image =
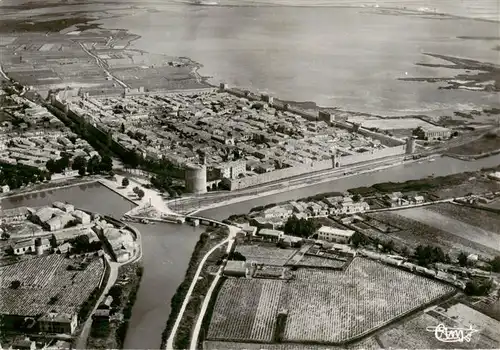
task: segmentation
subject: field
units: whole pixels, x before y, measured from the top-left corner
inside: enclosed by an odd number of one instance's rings
[[[425,348],[429,349],[433,348],[450,349],[480,349],[497,348],[500,343],[500,322],[490,318],[473,309],[461,304],[455,304],[446,310],[437,308],[420,315],[379,335],[378,338],[384,348]],[[441,323],[449,327],[456,327],[467,328],[470,326],[480,331],[471,336],[471,342],[455,343],[446,343],[438,341],[435,337],[433,333],[426,330],[427,327],[434,327]]]
[[[286,282],[273,280],[227,279],[218,296],[207,338],[213,340],[270,342],[274,333],[277,313],[281,309],[288,309],[288,315],[284,329],[284,340],[288,342],[340,343],[380,327],[403,315],[448,293],[453,292],[453,288],[432,280],[362,258],[356,258],[345,271],[336,271],[302,268],[292,272],[296,279]]]
[[[275,327],[275,319],[279,302],[279,297],[283,282],[278,280],[246,279],[228,279],[224,284],[218,296],[208,334],[208,339],[227,340],[256,341],[271,342]]]
[[[324,258],[318,256],[314,256],[306,255],[297,263],[293,265],[296,266],[314,266],[321,267],[338,269],[342,268],[345,264],[345,262],[337,260]]]
[[[356,258],[344,272],[338,272],[309,269],[298,269],[297,274],[297,280],[291,282],[286,290],[288,295],[282,299],[286,300],[284,308],[289,309],[285,332],[285,338],[290,341],[312,341],[335,342],[345,341],[355,336],[359,336],[365,332],[382,326],[397,317],[402,315],[447,293],[452,291],[452,288],[429,279],[380,264],[366,259]]]
[[[399,211],[371,213],[366,216],[390,225],[394,228],[390,233],[383,233],[383,237],[377,237],[384,240],[393,240],[397,244],[403,244],[415,248],[419,245],[433,245],[441,247],[447,253],[451,255],[457,255],[460,251],[473,252],[490,256],[496,253],[494,249],[478,244],[473,241],[448,232],[433,226],[429,223],[414,220],[397,213],[406,211],[404,210],[397,210]],[[444,223],[448,221],[446,217]],[[422,208],[413,208],[417,210]]]
[[[496,214],[496,218],[489,222],[489,218],[481,217],[479,214],[477,218],[470,219],[475,223],[472,225],[462,221],[462,218],[471,218],[474,214],[468,212],[470,208],[462,208],[458,210],[462,216],[452,215],[444,215],[439,213],[439,209],[436,211],[421,207],[396,211],[397,215],[413,220],[421,222],[427,225],[449,233],[458,237],[461,239],[470,241],[484,247],[483,251],[490,251],[489,247],[500,252],[500,232],[499,227],[491,231],[482,228],[478,225],[480,224],[492,227],[496,226],[494,221],[498,221],[500,215]],[[450,204],[444,212],[453,210]],[[477,214],[482,211],[477,209],[476,214]],[[453,216],[460,218],[460,220],[453,218]],[[484,222],[480,222],[481,218]]]
[[[464,145],[452,148],[448,152],[452,154],[465,155],[476,155],[493,151],[500,149],[500,137],[496,134],[490,134],[492,135],[487,135],[480,138]]]
[[[97,287],[104,272],[104,266],[101,259],[95,258],[86,262],[83,271],[67,270],[68,265],[76,266],[77,262],[60,255],[51,255],[32,259],[0,268],[1,279],[0,302],[0,312],[21,315],[37,315],[54,309],[59,312],[76,312],[83,302],[87,300],[92,291]],[[11,286],[14,281],[19,281],[22,285],[14,290]]]
[[[454,219],[482,229],[497,233],[500,233],[500,215],[486,210],[484,210],[456,205],[449,203],[442,203],[427,207],[428,209]]]
[[[367,350],[380,349],[380,347],[377,342],[372,336],[359,342],[352,344],[347,347],[333,346],[310,345],[294,344],[266,344],[248,343],[227,342],[217,341],[205,341],[203,348],[206,350],[233,350],[237,349],[256,350],[263,350],[261,349],[270,350],[336,350],[359,349]]]
[[[272,244],[268,245],[264,245],[261,244],[257,245],[237,245],[236,251],[240,253],[245,256],[248,262],[256,262],[257,264],[261,264],[281,266],[285,265],[288,260],[295,254],[297,250],[293,249],[277,249],[275,245]]]

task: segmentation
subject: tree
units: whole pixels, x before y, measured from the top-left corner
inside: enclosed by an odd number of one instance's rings
[[[392,252],[394,249],[394,243],[391,239],[390,241],[382,243],[382,251],[386,253]]]
[[[474,296],[483,296],[488,295],[493,285],[492,280],[490,279],[486,279],[484,280],[473,280],[466,283],[465,292],[467,295]]]
[[[83,168],[78,169],[78,174],[81,176],[85,176],[86,172],[85,167],[81,167]]]
[[[365,245],[367,241],[366,237],[362,234],[356,231],[351,237],[351,244],[356,248],[358,248],[360,246]]]
[[[495,256],[495,258],[490,261],[490,264],[493,272],[500,272],[500,256]]]
[[[141,199],[144,197],[145,193],[142,189],[138,189],[138,191],[136,193],[140,200]]]
[[[21,282],[19,280],[15,280],[13,281],[12,281],[10,286],[12,290],[13,289],[17,289],[21,286]]]
[[[354,202],[359,202],[361,199],[361,195],[358,193],[356,193],[352,198]]]
[[[124,177],[122,180],[122,186],[124,187],[128,187],[130,183],[128,178]]]
[[[80,171],[82,168],[84,171],[87,165],[87,161],[85,157],[83,156],[78,156],[73,160],[72,169],[72,170],[76,170]]]
[[[94,174],[99,173],[100,167],[100,159],[98,156],[94,155],[88,162],[87,167],[87,172],[90,174]]]
[[[53,159],[49,159],[46,163],[46,167],[49,172],[51,173],[55,173],[56,171],[56,165],[54,160]]]
[[[467,254],[463,252],[460,252],[458,256],[458,261],[459,265],[464,267],[467,266]]]
[[[138,193],[140,189],[138,186],[136,186],[133,188],[133,192],[136,194],[138,194]]]
[[[447,262],[447,257],[444,253],[440,247],[433,247],[429,245],[425,246],[419,245],[415,250],[414,254],[414,258],[416,259],[418,264],[422,266],[426,266],[433,263],[440,262]]]
[[[320,225],[310,219],[305,219],[303,218],[299,219],[294,215],[289,217],[284,227],[284,232],[289,235],[307,238],[314,234]]]
[[[112,159],[109,155],[106,155],[102,156],[99,166],[100,171],[105,172],[109,172],[111,171],[113,167]]]
[[[230,253],[228,257],[228,260],[245,261],[246,261],[246,257],[240,253],[238,252],[232,252],[234,253]]]
[[[125,133],[125,127],[123,123],[122,123],[120,128],[120,132],[123,133]]]

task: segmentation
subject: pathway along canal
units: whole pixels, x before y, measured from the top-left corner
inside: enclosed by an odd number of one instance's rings
[[[187,225],[159,224],[151,225],[135,224],[142,234],[144,274],[133,311],[127,336],[123,348],[144,348],[155,349],[159,347],[163,330],[170,311],[170,300],[184,277],[194,247],[203,228],[194,228]],[[478,170],[485,167],[492,167],[500,164],[500,155],[469,162],[448,158],[439,158],[432,162],[425,161],[406,164],[372,173],[357,175],[270,196],[265,196],[242,202],[200,212],[199,215],[221,220],[233,214],[245,213],[255,206],[301,198],[320,193],[346,190],[353,187],[366,186],[381,182],[391,181],[395,182],[421,178],[431,175],[440,176],[461,172]],[[50,204],[54,201],[68,201],[81,208],[113,216],[120,217],[134,206],[131,202],[100,185],[95,183],[52,190],[3,199],[1,204],[4,209],[20,206],[38,206]]]

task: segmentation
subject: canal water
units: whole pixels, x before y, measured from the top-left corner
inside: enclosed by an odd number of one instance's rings
[[[145,348],[154,349],[159,347],[163,330],[170,311],[170,301],[185,274],[191,254],[203,228],[194,228],[188,225],[160,224],[149,225],[135,224],[142,234],[144,273],[143,278],[133,310],[129,329],[125,343],[125,348]],[[496,166],[500,164],[500,155],[470,162],[466,162],[449,158],[439,158],[434,162],[413,163],[382,170],[374,173],[357,175],[328,182],[271,196],[265,196],[243,202],[201,212],[200,215],[217,219],[223,219],[233,214],[244,213],[256,206],[300,198],[331,191],[343,191],[354,187],[371,185],[378,182],[395,181],[403,181],[425,177],[430,175],[441,176],[460,172],[477,170],[486,167]],[[118,217],[133,207],[132,203],[99,184],[95,183],[64,188],[9,198],[2,201],[2,208],[10,208],[20,206],[39,206],[49,204],[55,201],[68,201],[78,207]]]

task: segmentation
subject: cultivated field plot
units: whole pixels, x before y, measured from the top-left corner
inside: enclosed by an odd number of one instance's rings
[[[334,269],[338,269],[342,268],[345,264],[345,262],[337,260],[324,258],[317,256],[306,255],[297,263],[293,265],[296,266],[305,266],[330,268]]]
[[[295,254],[297,250],[291,249],[278,249],[273,245],[265,246],[267,245],[238,245],[235,250],[240,253],[246,257],[247,262],[255,262],[258,264],[274,265],[279,266],[284,266],[289,259]]]
[[[499,214],[479,209],[467,207],[450,203],[442,203],[426,207],[428,209],[443,215],[451,219],[457,220],[482,229],[498,234],[500,234],[500,216]]]
[[[405,209],[394,212],[400,216],[423,223],[426,225],[439,229],[441,231],[445,231],[462,239],[473,242],[484,247],[485,251],[492,249],[500,251],[500,232],[497,227],[496,231],[491,231],[484,229],[479,226],[481,217],[470,219],[475,223],[472,225],[465,222],[461,218],[471,217],[474,214],[468,212],[469,208],[459,207],[463,210],[458,211],[462,216],[442,214],[437,211],[427,209],[420,206],[420,208]],[[487,222],[489,218],[482,217],[483,225],[488,226],[496,226],[494,221],[499,221],[500,215],[496,214],[497,218],[491,218],[492,222]],[[450,213],[454,209],[448,206]],[[475,214],[478,214],[482,210],[477,210]],[[453,218],[454,217],[460,218],[460,220]]]
[[[458,349],[491,349],[498,348],[500,343],[500,322],[462,304],[457,304],[452,306],[445,311],[439,312],[435,310],[420,315],[406,322],[379,335],[378,338],[384,348],[425,348],[430,349],[435,348]],[[427,327],[434,327],[442,323],[449,327],[467,328],[471,326],[479,331],[472,334],[470,342],[456,343],[445,343],[437,340],[432,332],[426,330]]]
[[[67,270],[68,265],[74,265],[75,261],[60,255],[52,255],[43,257],[30,259],[19,263],[0,268],[1,281],[0,290],[0,313],[4,313],[20,315],[36,315],[53,310],[60,312],[75,312],[88,297],[93,290],[97,287],[104,272],[104,264],[100,258],[95,258],[87,262],[84,270],[74,271]],[[20,281],[20,287],[14,290],[11,286],[14,281]]]
[[[450,286],[366,259],[356,258],[345,271],[338,271],[308,268],[300,268],[294,273],[296,280],[288,281],[253,279],[227,279],[218,295],[207,338],[211,340],[271,342],[275,330],[278,310],[287,309],[288,313],[284,331],[284,340],[288,342],[303,342],[336,343],[348,340],[384,325],[392,320],[455,290]]]
[[[254,350],[263,350],[261,349],[270,350],[336,350],[359,349],[369,350],[376,349],[381,349],[377,342],[372,336],[359,342],[352,344],[347,347],[319,345],[286,344],[268,344],[248,343],[234,342],[212,341],[205,341],[202,347],[206,350],[233,350],[237,349]]]
[[[444,284],[363,258],[355,258],[344,272],[309,269],[299,269],[296,273],[297,280],[287,283],[286,298],[282,295],[280,307],[289,310],[285,331],[285,340],[290,341],[301,342],[305,341],[336,342],[341,342],[382,326],[397,317],[401,316],[454,290],[453,288]]]
[[[278,311],[279,297],[283,282],[278,280],[248,279],[228,279],[222,287],[218,295],[208,334],[208,339],[223,340],[253,341],[270,342],[274,332],[276,315]]]
[[[457,235],[430,225],[420,221],[414,220],[398,214],[399,211],[372,213],[366,215],[375,219],[398,227],[402,230],[385,234],[382,239],[387,240],[392,239],[397,242],[403,242],[413,248],[419,245],[433,245],[441,247],[445,252],[451,255],[456,255],[461,251],[473,252],[490,256],[498,253],[494,249],[478,244],[471,240],[463,238]]]

